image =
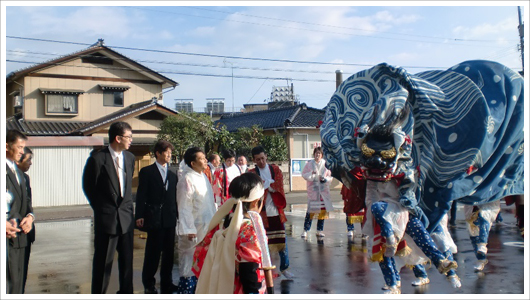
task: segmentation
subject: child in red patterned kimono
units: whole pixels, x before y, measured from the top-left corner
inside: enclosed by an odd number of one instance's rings
[[[198,278],[196,294],[260,294],[265,293],[266,289],[264,273],[261,268],[264,263],[270,266],[266,233],[259,214],[263,205],[264,190],[261,178],[253,173],[245,173],[233,180],[229,188],[231,198],[220,208],[214,216],[209,226],[209,231],[201,243],[197,245],[194,256],[193,271]]]

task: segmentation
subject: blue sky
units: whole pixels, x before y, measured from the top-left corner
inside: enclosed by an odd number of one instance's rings
[[[311,107],[321,108],[326,105],[335,89],[335,70],[342,69],[345,78],[359,71],[382,62],[405,67],[412,74],[434,68],[445,69],[466,60],[485,59],[497,61],[518,71],[522,68],[518,46],[519,42],[517,5],[528,5],[524,2],[463,2],[437,2],[437,7],[425,2],[399,2],[400,6],[392,2],[289,2],[287,7],[284,2],[153,2],[110,2],[112,6],[105,6],[106,2],[82,2],[83,6],[60,6],[65,2],[47,2],[49,6],[43,6],[39,3],[7,2],[8,7],[3,0],[2,5],[5,12],[4,52],[6,59],[5,74],[30,65],[9,60],[40,62],[80,50],[102,38],[110,46],[262,59],[259,60],[158,53],[115,48],[119,52],[179,82],[180,86],[164,95],[164,105],[174,108],[174,99],[193,99],[196,111],[206,106],[206,98],[224,98],[227,110],[242,108],[245,103],[263,103],[269,99],[272,87],[293,84],[300,101]],[[5,36],[64,41],[88,45],[42,42],[11,38]],[[301,61],[306,63],[282,62],[263,59]],[[265,78],[291,78],[278,80]],[[234,74],[232,90],[232,69]]]

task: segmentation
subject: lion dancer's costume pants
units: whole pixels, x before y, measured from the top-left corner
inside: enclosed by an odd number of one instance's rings
[[[445,255],[440,251],[439,251],[431,237],[420,220],[411,214],[408,215],[409,219],[406,226],[405,233],[409,235],[425,255],[438,267],[442,260],[446,259]],[[375,203],[371,206],[371,211],[376,223],[381,227],[381,236],[387,239],[395,234],[391,224],[383,217],[388,207],[388,203],[380,201]],[[387,257],[385,256],[379,264],[383,273],[387,286],[395,286],[400,279],[399,274],[393,257]]]
[[[496,201],[480,205],[464,205],[464,211],[467,225],[475,255],[478,260],[485,260],[486,258],[488,238],[491,225],[495,220],[500,210],[500,201]]]

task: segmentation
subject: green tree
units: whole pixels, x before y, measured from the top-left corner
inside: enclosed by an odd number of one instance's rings
[[[174,154],[177,156],[178,160],[182,159],[186,150],[191,147],[194,146],[205,148],[209,145],[212,145],[214,141],[215,131],[213,124],[209,116],[203,114],[179,112],[179,115],[174,116],[170,116],[163,120],[160,127],[160,131],[157,138],[166,140],[173,144],[175,148]]]
[[[233,149],[236,151],[237,155],[244,155],[247,157],[251,157],[251,149],[259,144],[263,138],[263,129],[257,125],[253,125],[251,128],[246,127],[238,128],[237,132],[234,133],[234,139],[235,141]]]
[[[217,145],[219,150],[226,149],[234,149],[235,147],[236,142],[235,138],[235,134],[230,133],[226,128],[226,125],[225,125],[221,123],[217,123],[216,127],[216,131],[214,137],[214,144],[216,144]],[[212,144],[212,148],[213,150],[213,146]]]
[[[265,148],[267,155],[269,161],[286,161],[288,158],[288,151],[287,144],[283,135],[273,135],[269,136],[264,136],[260,144]]]

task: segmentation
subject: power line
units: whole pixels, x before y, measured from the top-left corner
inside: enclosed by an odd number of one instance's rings
[[[259,61],[276,62],[289,63],[310,64],[321,65],[344,66],[371,67],[374,65],[372,64],[344,63],[335,63],[312,61],[307,61],[289,60],[281,59],[259,58],[253,57],[231,56],[199,53],[181,52],[177,51],[161,50],[129,47],[117,46],[105,46],[110,48],[149,52],[158,53],[173,54],[195,56],[205,57],[224,58],[231,59],[250,60]],[[73,42],[44,39],[43,39],[13,36],[6,36],[6,38],[26,40],[55,43],[68,44],[72,44],[88,46],[93,44]],[[410,66],[401,66],[404,68],[437,69],[442,69],[447,67]]]
[[[388,34],[408,36],[428,38],[434,39],[451,40],[459,41],[480,42],[494,42],[495,40],[468,39],[438,37],[412,34],[392,32],[388,32],[376,30],[372,30],[357,28],[316,23],[307,22],[291,20],[261,16],[254,15],[237,12],[236,14],[238,15],[264,19],[276,21],[280,21],[301,24],[334,28],[352,30],[364,31],[368,32]],[[234,14],[233,12],[224,11],[204,8],[205,7],[187,7],[187,6],[183,8],[216,12],[226,14]],[[170,13],[171,12],[163,11],[166,13]],[[230,19],[226,21],[231,21]]]
[[[232,67],[235,69],[259,71],[289,72],[309,73],[330,74],[335,74],[334,71],[303,70],[271,68],[249,67],[239,66]],[[137,62],[159,64],[176,65],[180,65],[202,67],[222,68],[226,69],[226,66],[211,64],[186,63],[176,62],[159,61],[153,60],[144,60],[134,58],[136,59],[132,59]],[[46,55],[53,55],[57,56],[58,54],[54,53],[44,52],[38,52],[26,50],[19,50],[21,49],[14,50],[9,49],[5,52],[18,53],[24,53]],[[115,60],[128,60],[125,58],[118,58]],[[29,56],[25,55],[24,57],[29,57],[40,58],[35,56]],[[96,57],[93,55],[86,55],[86,57]],[[354,73],[352,72],[345,71],[345,73]],[[373,66],[371,65],[365,65],[368,66]]]
[[[133,9],[151,11],[161,13],[182,15],[192,17],[198,18],[202,18],[225,21],[232,22],[255,25],[262,26],[272,27],[286,29],[292,29],[305,31],[325,33],[341,35],[345,35],[362,37],[376,39],[380,39],[395,40],[413,42],[440,44],[448,45],[469,46],[475,47],[478,45],[471,45],[459,43],[440,42],[420,40],[416,40],[399,38],[385,37],[377,36],[363,35],[351,33],[338,32],[321,30],[293,27],[271,24],[257,23],[253,22],[233,20],[196,15],[185,14],[185,13],[172,12],[165,10],[158,10],[147,8],[129,7],[125,8]],[[454,39],[454,41],[472,41],[470,40],[458,39]],[[474,41],[487,42],[492,42],[490,41],[484,41],[476,40]],[[482,47],[485,45],[479,45]],[[488,46],[491,47],[496,47],[494,46]]]
[[[314,82],[335,82],[335,80],[314,79],[302,78],[273,77],[260,76],[256,76],[234,75],[233,77],[243,79],[256,79],[279,80],[305,81]],[[188,72],[168,70],[156,70],[157,73],[168,74],[180,75],[203,76],[211,77],[232,78],[233,75],[214,74],[202,73]],[[56,63],[42,63],[42,64],[46,66],[59,66],[78,68],[93,68],[109,70],[131,70],[131,68],[101,67],[80,66],[76,65],[67,65]],[[14,60],[7,59],[6,62],[20,63],[29,64],[41,64],[41,63],[37,62]]]

